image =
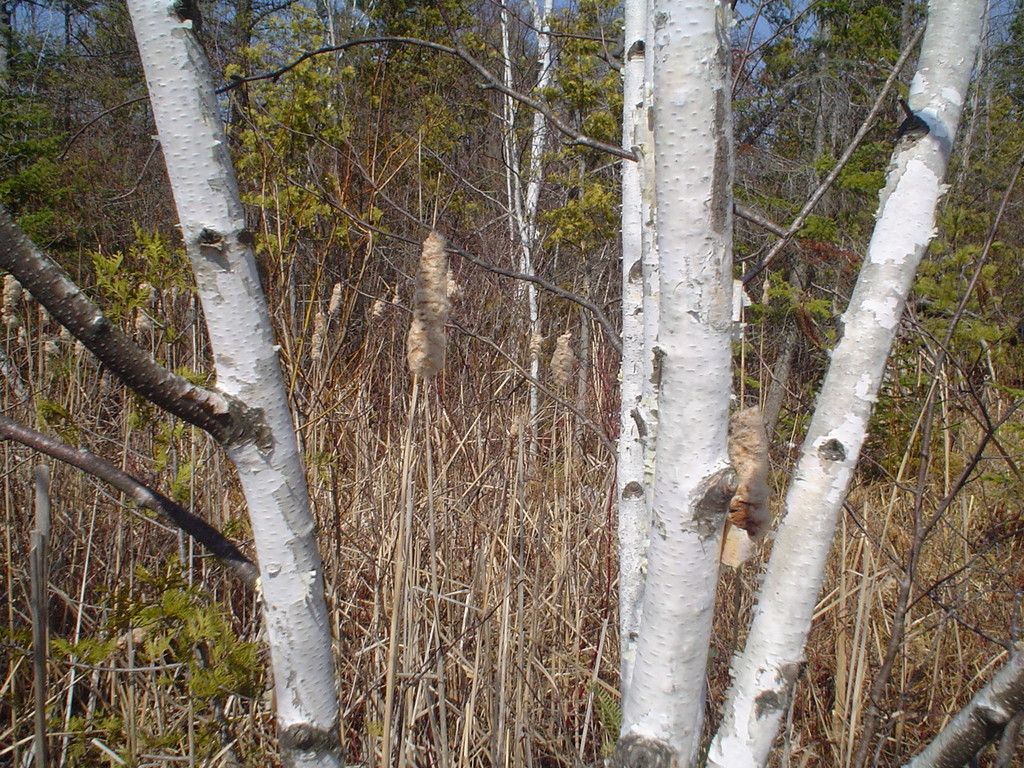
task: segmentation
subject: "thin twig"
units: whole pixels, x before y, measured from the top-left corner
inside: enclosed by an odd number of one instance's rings
[[[402,36],[380,36],[357,39],[307,52],[290,62],[273,71],[253,76],[234,78],[232,82],[218,89],[217,93],[223,93],[239,87],[246,83],[269,79],[274,81],[310,58],[329,53],[344,51],[362,45],[387,44],[417,46],[444,53],[459,58],[477,72],[486,82],[483,88],[495,90],[543,114],[553,127],[569,139],[571,144],[581,145],[619,157],[636,161],[635,154],[620,147],[589,137],[573,128],[556,115],[548,105],[534,98],[521,93],[507,86],[460,45],[453,47],[417,38]]]
[[[601,327],[610,345],[621,355],[622,349],[619,333],[606,314],[595,303],[580,295],[567,290],[537,275],[508,270],[483,261],[472,255],[466,250],[455,245],[449,240],[446,244],[446,250],[462,257],[478,267],[506,277],[531,282],[552,294],[572,302],[589,311]],[[413,245],[418,245],[420,241],[391,232],[364,220],[357,214],[339,203],[330,196],[307,187],[293,179],[289,182],[350,218],[353,222],[369,231]],[[394,202],[382,190],[374,188],[375,193],[384,201],[415,224],[429,230],[429,226]]]
[[[742,281],[746,285],[772,263],[800,229],[813,209],[832,185],[864,138],[871,129],[902,69],[923,34],[923,27],[916,31],[897,61],[879,93],[871,110],[831,171],[812,194],[788,228],[785,235],[772,247],[764,258],[743,276]]]

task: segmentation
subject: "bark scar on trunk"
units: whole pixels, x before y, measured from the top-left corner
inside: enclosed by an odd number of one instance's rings
[[[720,530],[736,485],[736,474],[730,466],[719,470],[702,482],[696,492],[698,499],[694,506],[693,519],[698,533],[702,538],[717,535]]]
[[[604,764],[605,768],[670,768],[674,765],[672,749],[666,744],[636,735],[627,735],[620,739],[614,751],[607,759]]]
[[[290,753],[298,752],[329,751],[337,751],[340,747],[340,738],[338,734],[336,725],[328,729],[319,729],[307,723],[302,723],[291,726],[282,730],[279,735],[279,747],[286,766],[289,762]],[[295,764],[294,758],[291,763]]]

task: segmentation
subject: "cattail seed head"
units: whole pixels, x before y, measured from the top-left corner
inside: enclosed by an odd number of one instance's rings
[[[3,294],[3,310],[5,314],[14,314],[23,297],[23,288],[18,280],[12,275],[9,274],[4,277]]]
[[[457,301],[461,299],[463,295],[463,291],[462,287],[457,281],[452,269],[448,268],[446,277],[447,281],[446,294],[449,301]]]
[[[322,361],[326,337],[326,317],[323,312],[317,312],[314,318],[312,339],[311,342],[311,357],[313,361],[318,362]]]
[[[568,386],[575,361],[575,356],[571,346],[572,332],[567,332],[559,336],[550,363],[554,382],[563,389]]]
[[[532,359],[539,358],[544,339],[543,335],[539,332],[535,331],[531,335],[529,346],[529,353],[531,361]]]
[[[343,294],[342,289],[342,284],[339,282],[334,284],[329,302],[328,317],[333,320],[339,319],[341,312]]]
[[[444,368],[446,339],[445,330],[449,309],[449,301],[447,293],[447,264],[444,239],[436,232],[431,232],[424,242],[417,276],[413,307],[413,316],[407,339],[408,364],[412,373],[425,378],[431,377]]]

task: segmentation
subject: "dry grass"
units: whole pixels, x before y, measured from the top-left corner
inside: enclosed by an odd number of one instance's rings
[[[447,369],[414,394],[404,357],[409,285],[394,304],[375,304],[371,295],[393,300],[389,286],[346,286],[339,296],[325,277],[304,287],[305,302],[273,294],[321,535],[341,680],[345,744],[352,764],[412,766],[570,766],[593,762],[611,737],[607,702],[618,689],[612,456],[562,405],[547,399],[535,426],[537,455],[530,453],[527,392],[518,370],[488,339],[521,367],[529,364],[530,347],[520,309],[490,278],[475,276],[451,315],[480,336],[450,332]],[[270,704],[262,693],[224,691],[205,699],[189,694],[188,683],[204,660],[194,652],[155,652],[121,620],[129,595],[141,606],[161,599],[138,568],[162,575],[175,554],[188,564],[181,574],[227,611],[237,638],[259,640],[258,616],[251,597],[174,534],[82,475],[55,466],[51,635],[73,643],[87,637],[122,639],[104,659],[85,662],[55,651],[50,664],[49,722],[58,765],[229,765],[234,751],[249,765],[269,765],[274,741]],[[936,731],[999,662],[1000,647],[1016,624],[1019,593],[1017,507],[1004,487],[989,479],[970,485],[928,537],[919,559],[906,637],[882,706],[880,762],[905,759]],[[842,525],[778,764],[849,766],[863,720],[866,697],[889,635],[894,601],[910,538],[911,493],[878,476],[864,476]],[[42,398],[50,402],[46,426],[115,459],[139,478],[175,492],[206,518],[244,540],[248,532],[238,490],[215,446],[189,428],[177,430],[106,377],[23,303],[26,346],[9,330],[4,351],[23,379],[24,400],[8,380],[3,397],[6,412],[36,424]],[[3,444],[3,595],[6,615],[0,693],[0,765],[21,766],[29,753],[32,722],[26,556],[32,506],[31,468],[39,460],[20,446]],[[749,614],[755,567],[723,576],[709,699],[716,703],[727,681],[727,663]],[[183,335],[171,343],[158,328],[146,340],[170,366],[205,369],[203,344],[188,297],[159,297],[153,314]],[[614,360],[595,332],[587,365],[579,365],[583,396],[571,402],[597,424],[608,424],[614,412]],[[979,438],[976,427],[942,432],[927,513]],[[913,486],[916,449],[910,436],[898,482]],[[783,484],[788,459],[779,452],[775,483]],[[46,341],[60,343],[59,356],[43,354]],[[963,413],[945,413],[946,423],[959,423]]]

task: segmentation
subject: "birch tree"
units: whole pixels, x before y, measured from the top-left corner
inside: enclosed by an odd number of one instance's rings
[[[651,223],[654,210],[651,201],[654,180],[651,139],[647,118],[650,94],[646,48],[648,16],[646,0],[629,0],[624,4],[623,119],[623,146],[636,154],[636,160],[622,162],[622,352],[620,372],[620,401],[617,479],[619,556],[620,668],[622,690],[628,689],[635,652],[643,591],[651,497],[647,491],[654,470],[648,459],[653,454],[657,410],[652,401],[656,395],[652,376],[657,327],[657,292],[652,290],[658,278]]]
[[[649,10],[654,23],[652,46],[654,170],[656,181],[659,323],[653,376],[660,384],[648,565],[640,624],[629,687],[624,690],[622,730],[614,764],[688,765],[695,760],[700,745],[704,686],[721,537],[730,480],[726,450],[730,384],[732,293],[731,264],[731,163],[727,33],[728,10],[713,3],[654,2]]]
[[[722,517],[731,479],[725,474],[724,435],[728,401],[729,250],[731,153],[724,39],[727,20],[721,11],[681,3],[653,2],[653,116],[660,299],[655,379],[660,381],[650,543],[634,665],[623,660],[623,722],[619,746],[610,764],[693,765],[700,745],[704,682]],[[735,681],[725,707],[723,725],[711,744],[709,766],[765,766],[796,681],[828,551],[914,273],[933,235],[935,213],[977,46],[983,2],[934,0],[910,101],[914,119],[897,147],[880,200],[876,229],[844,321],[844,335],[834,353],[786,503],[787,514],[775,543],[746,647],[734,666]],[[627,512],[620,540],[624,568],[642,568],[643,555],[626,560],[625,553],[642,551],[633,528],[634,505],[624,494],[627,465],[620,466],[619,493]],[[636,298],[624,263],[624,350],[637,349]],[[635,241],[636,184],[629,170],[624,187],[624,252]],[[627,59],[625,124],[637,103]],[[641,394],[624,381],[623,423]],[[626,632],[633,621],[628,598],[640,589],[626,589],[621,625]],[[633,356],[624,354],[623,378],[636,368]],[[627,26],[627,54],[637,31]],[[624,445],[619,454],[631,463],[631,445]],[[638,437],[625,431],[625,441],[633,445]]]
[[[322,573],[307,488],[267,308],[255,266],[252,234],[248,232],[206,58],[192,31],[192,22],[179,16],[175,5],[155,0],[132,0],[129,6],[185,244],[193,266],[214,355],[218,389],[248,406],[260,426],[255,436],[224,443],[225,451],[236,467],[248,507],[258,558],[264,617],[274,679],[281,755],[287,766],[341,766],[337,691]]]
[[[884,373],[885,365],[917,267],[934,235],[935,211],[945,188],[943,181],[978,45],[984,2],[980,0],[932,0],[917,73],[910,88],[910,109],[925,124],[910,126],[893,154],[876,215],[876,226],[849,305],[843,317],[843,335],[833,354],[786,498],[785,512],[759,594],[751,629],[744,649],[733,665],[734,681],[725,706],[723,725],[712,742],[708,765],[735,768],[765,765],[786,711],[803,661],[803,651],[824,573],[826,559]]]
[[[529,275],[534,273],[534,257],[539,244],[537,220],[542,177],[542,156],[549,137],[548,123],[541,111],[533,111],[527,167],[524,173],[520,161],[520,149],[516,134],[517,103],[507,92],[503,98],[503,115],[506,125],[505,141],[506,191],[513,223],[513,233],[519,240],[518,272]],[[525,295],[528,313],[529,352],[530,356],[529,411],[531,453],[535,450],[533,433],[539,405],[537,383],[539,376],[539,341],[541,334],[537,286],[527,281],[518,290]],[[533,0],[529,6],[537,38],[536,63],[538,68],[535,92],[542,93],[550,86],[553,66],[550,33],[550,7],[546,0]],[[501,30],[504,83],[510,91],[514,86],[512,78],[512,58],[509,43],[510,11],[506,2],[501,7]],[[525,191],[523,184],[524,174],[526,179]]]

